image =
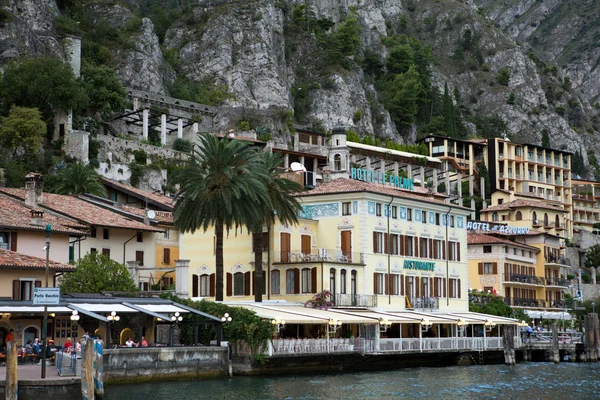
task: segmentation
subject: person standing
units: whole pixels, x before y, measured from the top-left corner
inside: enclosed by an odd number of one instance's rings
[[[528,341],[531,342],[531,336],[533,332],[533,329],[529,324],[526,329],[526,333]]]
[[[5,339],[5,342],[12,342],[14,339],[14,330],[12,329],[11,328]]]

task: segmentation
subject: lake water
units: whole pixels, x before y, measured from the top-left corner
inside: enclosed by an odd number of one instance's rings
[[[285,376],[277,377],[235,377],[231,379],[191,381],[129,385],[110,385],[105,388],[106,400],[158,400],[225,399],[229,400],[274,399],[338,399],[393,398],[468,399],[600,399],[600,363],[521,363],[512,367],[501,365],[405,369],[376,372]]]

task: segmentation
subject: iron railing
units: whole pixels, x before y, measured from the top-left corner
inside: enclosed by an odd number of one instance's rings
[[[304,263],[327,262],[348,264],[355,263],[364,263],[364,253],[354,252],[348,252],[340,250],[320,249],[312,249],[309,251],[294,250],[290,251],[275,251],[274,258],[274,262],[287,263]]]
[[[520,274],[504,274],[504,282],[513,282],[529,284],[536,285],[545,285],[545,280],[543,277],[539,277],[530,275]]]
[[[334,302],[336,307],[377,307],[377,300],[378,296],[374,295],[347,294],[346,294],[335,294],[334,298]]]

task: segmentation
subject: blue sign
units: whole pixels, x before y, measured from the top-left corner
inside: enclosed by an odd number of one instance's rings
[[[359,180],[366,182],[373,182],[400,188],[411,190],[413,190],[413,180],[396,175],[390,175],[382,173],[377,171],[357,168],[351,168],[351,179]]]

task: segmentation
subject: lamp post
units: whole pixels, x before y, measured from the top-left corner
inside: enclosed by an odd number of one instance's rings
[[[46,375],[46,363],[47,341],[47,332],[48,314],[48,310],[47,305],[44,305],[43,323],[42,330],[42,360],[41,375],[41,379],[45,379]],[[50,224],[47,224],[45,228],[46,241],[45,246],[46,255],[45,266],[45,287],[48,288],[49,274],[49,262],[50,244],[50,240],[52,232],[52,228]]]
[[[170,329],[169,346],[173,347],[174,345],[174,329],[175,325],[181,322],[182,322],[183,318],[180,314],[179,312],[175,312],[173,316],[171,318],[172,324]]]
[[[280,320],[278,317],[277,319],[273,319],[271,320],[271,324],[274,326],[276,334],[280,334],[280,330],[285,326],[286,322],[285,320]]]
[[[107,316],[108,323],[107,324],[107,330],[106,347],[108,348],[110,347],[111,337],[111,327],[114,323],[119,321],[121,319],[120,318],[115,311],[112,311],[109,316]]]

